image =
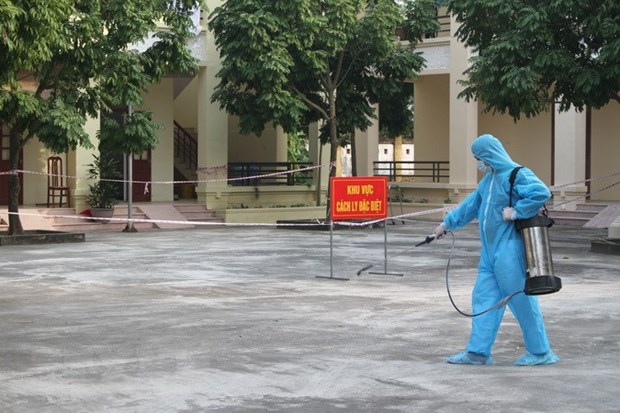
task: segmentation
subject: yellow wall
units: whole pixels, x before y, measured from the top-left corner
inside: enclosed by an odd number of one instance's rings
[[[449,161],[449,76],[446,74],[421,76],[414,82],[414,109],[415,113],[414,128],[415,161]]]
[[[228,143],[228,150],[229,162],[275,162],[279,160],[277,155],[278,151],[278,146],[277,129],[272,126],[266,127],[262,134],[258,136],[254,134],[241,134],[239,131],[239,119],[235,116],[229,116],[228,123],[229,136]]]
[[[47,177],[44,175],[37,175],[28,173],[23,176],[23,204],[28,205],[43,204],[47,202]],[[32,138],[26,145],[24,149],[24,158],[23,169],[26,171],[38,172],[43,174],[47,174],[47,158],[51,155],[36,138]],[[67,175],[67,164],[65,154],[60,155],[63,160],[63,173]]]
[[[180,125],[186,129],[197,129],[197,99],[198,77],[196,76],[175,99],[174,104],[174,118]]]
[[[151,154],[151,180],[168,182],[174,180],[173,133],[174,128],[173,121],[174,110],[173,93],[173,79],[164,78],[159,84],[151,86],[145,96],[145,104],[144,109],[151,111],[153,114],[153,120],[163,127],[157,131],[158,144]],[[151,201],[173,201],[173,184],[156,184],[151,186]]]
[[[152,181],[173,181],[173,110],[172,79],[163,79],[160,84],[151,86],[145,97],[145,105],[143,109],[153,112],[153,119],[162,125],[162,129],[158,130],[157,135],[159,142],[156,148],[152,152]],[[47,201],[47,178],[43,175],[24,174],[24,205],[44,205]],[[38,140],[33,139],[26,146],[24,150],[24,170],[47,173],[46,161],[51,154]],[[69,161],[79,163],[79,165],[68,165],[66,154],[59,154],[63,160],[64,175],[76,174],[81,176],[85,175],[85,165],[92,162],[91,151],[79,148],[81,155],[77,157],[73,156]],[[173,201],[173,189],[171,185],[155,185],[150,188],[153,201]],[[90,131],[92,144],[97,145],[94,135],[99,128],[98,118],[94,129],[87,125],[86,129]],[[83,181],[77,195],[84,196],[87,191],[87,183]],[[80,208],[84,206],[80,201],[80,205],[71,205]],[[69,184],[74,183],[70,179]]]
[[[240,134],[238,117],[230,115],[228,119],[228,150],[229,162],[267,162],[286,161],[286,137],[282,133],[272,126],[268,126],[260,136],[253,134]],[[197,76],[186,87],[174,100],[174,120],[187,129],[197,129],[198,114],[196,109],[197,105]]]
[[[595,179],[620,172],[620,104],[611,101],[609,104],[599,110],[592,110],[591,151],[591,177]],[[607,186],[620,181],[620,176],[617,175],[610,178],[592,182],[591,190],[593,193],[592,200],[613,200],[617,202],[620,198],[620,184],[598,193],[596,192]]]
[[[528,119],[524,117],[515,123],[511,116],[505,115],[480,114],[478,126],[479,130],[479,135],[489,133],[498,138],[503,144],[514,161],[533,170],[547,185],[551,185],[552,161],[552,112],[546,112],[536,117]]]
[[[47,202],[47,161],[48,157],[56,155],[61,157],[63,161],[63,172],[66,184],[72,187],[71,194],[73,198],[70,205],[80,211],[85,208],[83,200],[88,191],[88,182],[83,179],[76,181],[75,177],[85,177],[87,166],[92,160],[93,150],[80,147],[68,154],[54,154],[43,146],[38,139],[32,138],[23,149],[24,157],[23,170],[32,172],[41,174],[25,173],[23,179],[23,205],[32,206],[45,206]],[[88,119],[84,127],[90,136],[91,143],[97,146],[96,134],[99,128],[99,117],[92,119]],[[66,206],[66,199],[63,198],[64,206]]]

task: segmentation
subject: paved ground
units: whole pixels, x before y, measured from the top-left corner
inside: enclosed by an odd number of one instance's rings
[[[524,353],[518,327],[508,311],[494,349],[494,366],[455,366],[444,363],[446,357],[464,348],[471,322],[454,311],[445,292],[444,273],[451,242],[445,239],[419,248],[411,248],[436,225],[428,222],[389,226],[389,270],[403,272],[405,276],[355,274],[362,267],[375,262],[375,270],[383,268],[383,228],[335,231],[334,275],[351,277],[350,282],[314,278],[329,273],[329,232],[264,228],[229,228],[151,232],[87,234],[87,243],[0,248],[0,412],[498,412],[618,412],[620,408],[620,256],[590,254],[590,238],[605,235],[605,230],[551,229],[556,273],[565,285],[561,293],[540,297],[550,338],[561,362],[554,366],[516,367],[511,364]],[[474,227],[457,232],[451,284],[454,297],[467,310],[478,248]]]

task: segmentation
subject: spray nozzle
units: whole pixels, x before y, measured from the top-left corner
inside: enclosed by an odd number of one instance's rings
[[[436,238],[434,234],[426,237],[424,241],[420,242],[419,243],[414,246],[417,247],[418,247],[425,244],[431,243]]]

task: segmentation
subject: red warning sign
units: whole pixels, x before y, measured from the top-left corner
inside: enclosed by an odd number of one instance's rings
[[[342,220],[371,219],[387,218],[387,177],[331,177],[331,219],[335,221]]]

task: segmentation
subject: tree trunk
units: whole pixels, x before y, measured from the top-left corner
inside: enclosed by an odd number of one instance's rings
[[[18,212],[20,186],[18,174],[9,175],[9,184],[8,188],[9,194],[8,210],[9,214],[9,235],[19,235],[23,234],[23,228]],[[20,142],[19,136],[13,131],[10,132],[9,157],[10,170],[15,170],[19,169]]]
[[[357,176],[357,166],[356,145],[356,135],[354,131],[351,138],[351,156],[352,176]]]
[[[315,171],[318,175],[316,181],[316,206],[321,206],[321,199],[322,191],[321,187],[322,167],[321,167]],[[318,142],[319,151],[317,164],[320,166],[323,158],[322,154],[323,152],[323,145],[320,138],[321,137],[317,138]]]
[[[335,176],[336,172],[335,163],[337,160],[339,141],[338,137],[336,113],[336,100],[334,90],[329,95],[329,101],[330,119],[328,120],[329,124],[330,138],[330,170],[327,195],[326,222],[331,222],[330,210],[331,202],[331,178]]]

